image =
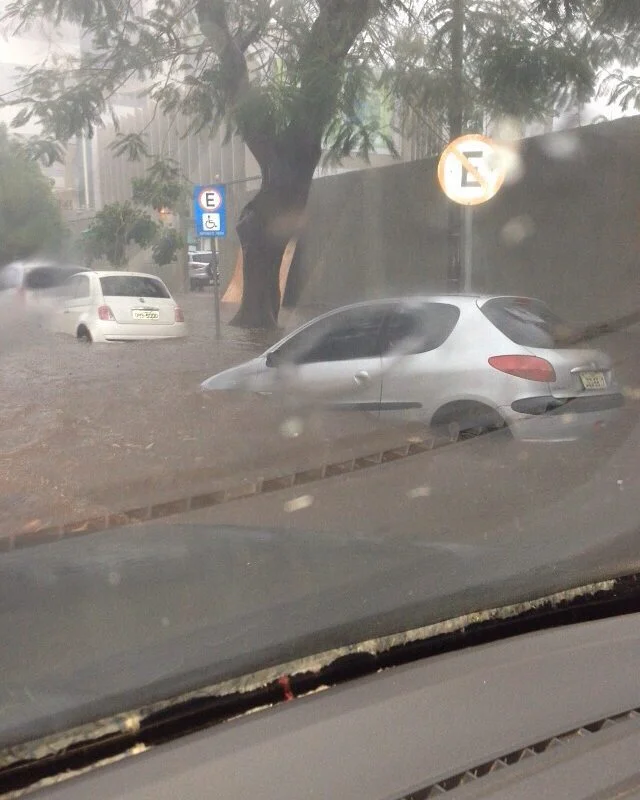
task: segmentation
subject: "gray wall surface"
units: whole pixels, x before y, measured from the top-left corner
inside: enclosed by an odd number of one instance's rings
[[[531,295],[544,299],[570,318],[591,321],[609,318],[638,308],[640,297],[640,116],[525,140],[520,143],[521,178],[504,186],[495,198],[474,210],[474,290]],[[436,178],[437,158],[343,174],[314,181],[309,207],[309,224],[304,248],[302,305],[334,306],[355,300],[406,293],[444,290],[447,264],[447,203]]]

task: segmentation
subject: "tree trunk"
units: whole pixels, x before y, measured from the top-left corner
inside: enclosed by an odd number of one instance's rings
[[[297,241],[295,250],[290,267],[287,281],[282,302],[282,307],[287,308],[293,308],[298,304],[306,282],[307,276],[305,269],[307,262],[305,258],[305,238],[303,234]]]
[[[304,225],[304,216],[314,171],[321,154],[320,146],[308,147],[303,144],[289,141],[277,143],[268,162],[262,165],[262,184],[258,193],[243,209],[236,228],[241,244],[243,256],[243,295],[240,308],[230,324],[246,328],[276,328],[281,304],[279,273],[286,246],[291,239],[299,237]]]
[[[280,306],[279,269],[287,242],[271,234],[270,215],[260,214],[253,205],[260,195],[254,200],[249,202],[242,212],[237,227],[243,255],[243,293],[240,308],[230,324],[238,327],[270,329],[276,327]]]

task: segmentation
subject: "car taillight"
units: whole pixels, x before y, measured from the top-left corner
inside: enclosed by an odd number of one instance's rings
[[[175,309],[175,322],[178,323],[183,323],[184,321],[184,314],[181,308],[176,306]]]
[[[97,312],[98,314],[98,318],[103,321],[115,321],[115,318],[110,308],[106,305],[103,305],[98,308]]]
[[[553,366],[546,360],[536,356],[518,355],[505,355],[503,356],[495,356],[489,358],[489,364],[494,368],[505,373],[528,380],[542,382],[551,383],[556,380],[556,375]]]

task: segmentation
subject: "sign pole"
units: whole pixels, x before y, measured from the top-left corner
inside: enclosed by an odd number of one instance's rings
[[[470,292],[472,289],[473,251],[473,206],[464,206],[463,211],[464,219],[463,223],[464,235],[463,251],[464,263],[464,269],[463,292]]]
[[[476,134],[469,134],[457,138],[445,148],[438,163],[438,179],[443,192],[453,203],[449,210],[449,240],[448,287],[451,292],[472,292],[473,276],[473,206],[486,202],[497,194],[505,178],[504,159],[499,158],[499,146],[487,137]]]
[[[221,320],[220,297],[219,263],[219,253],[218,240],[217,237],[214,241],[215,246],[214,250],[216,257],[215,271],[214,274],[214,304],[216,340],[221,340]]]
[[[211,249],[213,261],[215,254],[215,271],[213,276],[214,290],[215,337],[218,341],[222,338],[221,327],[220,291],[219,274],[219,252],[218,239],[226,236],[227,217],[226,212],[226,187],[223,183],[205,186],[195,186],[193,196],[194,219],[196,231],[196,235],[200,238],[215,238]]]
[[[453,202],[449,204],[448,213],[448,257],[447,280],[447,291],[451,293],[459,293],[462,289],[461,271],[463,273],[464,243],[463,238],[464,236],[461,211],[461,207]]]

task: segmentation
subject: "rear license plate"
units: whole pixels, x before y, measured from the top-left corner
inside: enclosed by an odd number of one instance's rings
[[[155,310],[147,310],[133,309],[132,314],[133,318],[139,320],[159,320],[159,311]]]
[[[602,372],[582,372],[580,375],[580,379],[584,389],[591,390],[606,389],[607,387],[605,376]]]

